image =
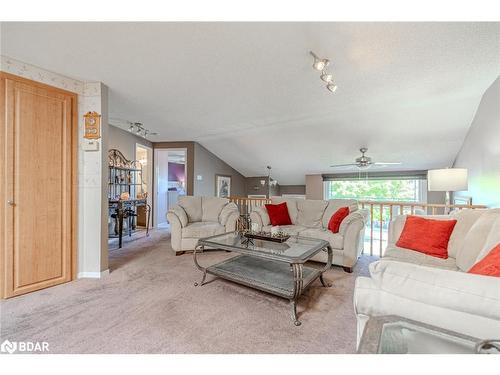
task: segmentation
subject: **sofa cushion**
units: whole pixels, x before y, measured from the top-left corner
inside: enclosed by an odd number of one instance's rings
[[[492,225],[490,232],[487,237],[485,244],[479,254],[475,262],[479,261],[486,256],[489,252],[496,244],[500,243],[500,215],[497,216],[499,217],[497,217]],[[500,213],[500,210],[495,210],[499,211]]]
[[[186,227],[182,228],[182,238],[202,238],[224,233],[225,231],[225,227],[217,222],[195,222],[193,223],[189,223]]]
[[[202,201],[201,197],[189,196],[182,196],[178,198],[178,203],[185,211],[188,217],[189,222],[198,222],[202,220]]]
[[[266,204],[265,206],[269,216],[272,226],[285,225],[292,225],[292,222],[290,218],[286,202],[283,202],[279,204]]]
[[[329,202],[322,200],[298,200],[297,203],[297,224],[307,227],[314,228],[321,228],[322,224],[321,220],[324,212]]]
[[[449,240],[448,245],[448,256],[451,257],[456,258],[463,245],[465,237],[468,232],[474,223],[481,215],[488,210],[467,209],[456,211],[449,215],[427,215],[424,217],[439,220],[445,220],[456,219],[457,221]],[[399,238],[405,224],[408,215],[397,215],[392,221],[389,228],[389,243],[395,244]]]
[[[222,210],[229,202],[229,200],[225,198],[211,197],[202,197],[201,205],[202,207],[202,221],[210,221],[219,222],[219,216]]]
[[[381,261],[370,264],[369,268],[371,277],[376,287],[388,293],[428,305],[438,306],[466,313],[483,316],[492,319],[500,319],[500,279],[459,272],[388,261]]]
[[[406,220],[405,225],[399,239],[396,244],[396,246],[421,252],[428,255],[445,259],[448,259],[448,242],[454,227],[456,224],[456,220],[437,220],[414,216],[408,216]]]
[[[307,228],[297,225],[284,225],[274,226],[268,225],[263,227],[263,231],[267,232],[271,232],[271,229],[278,230],[280,230],[292,236],[298,235]]]
[[[469,270],[476,261],[480,253],[485,246],[489,235],[496,220],[500,216],[498,211],[494,210],[488,210],[481,214],[470,228],[463,241],[462,246],[457,255],[457,266],[463,271]],[[491,249],[495,243],[489,245],[487,251],[491,250]]]
[[[288,211],[292,224],[298,224],[297,222],[298,212],[297,205],[297,201],[300,199],[290,198],[276,197],[272,197],[271,199],[271,203],[274,204],[279,204],[284,202],[288,203],[287,204]]]
[[[455,259],[450,257],[447,259],[443,259],[426,255],[422,253],[415,251],[398,247],[393,244],[389,244],[386,249],[382,259],[382,261],[386,260],[393,261],[393,260],[402,262],[415,264],[424,266],[441,268],[443,269],[458,270]]]
[[[338,233],[342,222],[349,214],[349,207],[341,207],[332,215],[329,221],[327,229],[333,233]]]
[[[328,201],[328,204],[324,212],[322,219],[322,225],[324,229],[328,228],[328,224],[331,217],[339,208],[344,207],[349,207],[349,211],[352,212],[356,211],[358,208],[358,204],[356,200],[350,199],[333,199]]]
[[[333,249],[342,250],[344,245],[344,238],[341,234],[337,233],[332,233],[331,231],[321,228],[315,229],[317,228],[308,228],[300,232],[300,236],[304,237],[308,237],[320,239],[324,240],[330,243],[330,244]]]
[[[457,220],[457,224],[456,224],[448,244],[448,252],[449,256],[456,258],[463,247],[465,239],[469,231],[474,224],[487,210],[477,209],[464,209],[454,211],[450,214],[450,218],[453,218]]]

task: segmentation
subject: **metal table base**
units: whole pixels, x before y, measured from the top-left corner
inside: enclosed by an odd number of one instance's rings
[[[201,286],[205,284],[207,274],[209,274],[256,289],[270,293],[289,300],[291,307],[291,316],[294,323],[297,327],[301,325],[297,315],[297,303],[299,298],[305,289],[314,281],[319,278],[324,287],[330,287],[323,277],[323,273],[331,267],[333,254],[330,246],[324,249],[328,252],[328,260],[326,266],[321,269],[306,266],[302,263],[290,263],[247,255],[238,255],[229,259],[207,267],[203,267],[198,263],[197,254],[204,251],[204,246],[198,246],[193,253],[194,262],[196,266],[203,274],[201,282],[196,282],[194,286]]]

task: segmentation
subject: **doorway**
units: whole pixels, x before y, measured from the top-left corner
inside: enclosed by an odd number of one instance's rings
[[[153,150],[149,147],[142,144],[136,143],[135,158],[140,164],[142,167],[142,178],[141,180],[142,186],[140,187],[142,192],[147,194],[147,204],[152,208],[152,200],[153,175]],[[147,207],[139,206],[137,214],[137,225],[146,227],[147,223]]]
[[[186,180],[187,172],[186,168],[187,148],[175,148],[170,149],[155,149],[155,187],[154,216],[155,227],[164,228],[168,226],[166,215],[168,209],[176,204],[180,196],[186,195]]]

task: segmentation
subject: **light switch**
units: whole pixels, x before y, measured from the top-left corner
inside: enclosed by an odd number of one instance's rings
[[[203,180],[203,176],[201,175],[197,175],[197,180],[199,181]]]
[[[98,140],[83,140],[82,143],[82,149],[85,151],[98,151],[99,149],[99,144]]]

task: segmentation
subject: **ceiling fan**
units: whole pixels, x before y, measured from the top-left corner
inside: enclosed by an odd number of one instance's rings
[[[377,166],[382,167],[390,165],[399,165],[403,163],[399,162],[373,162],[371,157],[365,156],[365,153],[369,150],[365,147],[359,149],[362,154],[360,157],[356,158],[354,163],[345,164],[331,165],[330,167],[334,168],[343,167],[351,167],[355,166],[360,169],[367,169],[374,165]]]

